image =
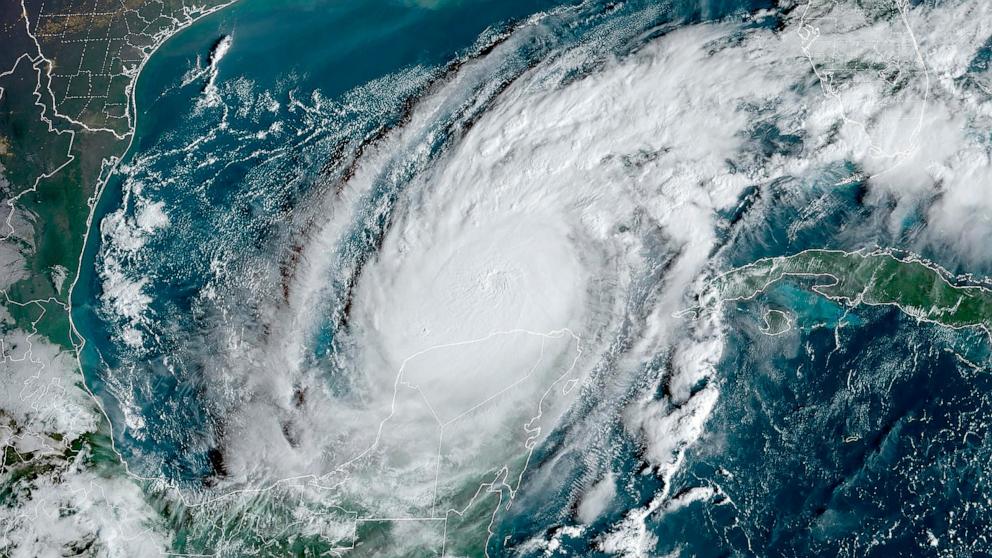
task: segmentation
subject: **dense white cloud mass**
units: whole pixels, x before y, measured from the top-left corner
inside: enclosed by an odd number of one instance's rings
[[[992,31],[992,9],[976,2],[945,2],[940,7],[815,1],[793,7],[775,29],[770,12],[736,20],[671,29],[621,57],[607,55],[612,28],[581,45],[545,56],[520,71],[511,62],[516,51],[547,31],[549,15],[538,15],[434,81],[396,127],[363,147],[344,179],[319,192],[294,218],[291,246],[267,267],[245,255],[250,273],[229,275],[219,255],[201,300],[210,360],[196,363],[205,378],[202,389],[218,428],[223,467],[206,492],[188,497],[199,503],[259,494],[276,486],[301,501],[333,507],[338,515],[313,529],[347,545],[361,521],[433,521],[461,517],[473,503],[494,509],[515,497],[535,449],[552,440],[562,454],[593,446],[610,416],[638,443],[648,471],[667,482],[662,492],[612,525],[597,545],[607,554],[650,556],[658,540],[645,523],[652,515],[715,496],[712,490],[671,496],[667,486],[690,448],[706,444],[706,422],[722,395],[716,367],[724,353],[723,324],[717,315],[695,320],[684,313],[704,277],[722,264],[720,227],[748,189],[787,177],[807,178],[832,165],[850,164],[867,183],[867,203],[895,237],[912,214],[926,221],[913,240],[921,249],[956,243],[964,259],[992,266],[982,242],[992,229],[990,216],[987,77],[969,70],[976,49]],[[126,183],[126,206],[102,222],[104,310],[120,322],[119,337],[139,355],[153,339],[143,333],[152,320],[146,277],[128,274],[153,238],[185,225],[139,183]],[[577,525],[529,542],[525,549],[552,549],[608,511],[619,487],[601,470],[573,487]],[[144,425],[129,404],[129,375],[109,387],[121,402],[130,435],[141,438]],[[211,74],[211,103],[226,98]],[[294,99],[294,110],[319,112],[320,96],[312,107]],[[316,349],[332,337],[335,351]]]
[[[780,164],[737,173],[729,162],[739,158],[756,118],[794,118],[799,103],[785,91],[808,72],[798,49],[783,65],[781,37],[758,33],[745,48],[731,41],[737,25],[703,25],[673,32],[623,60],[609,60],[600,71],[562,86],[554,83],[584,60],[562,55],[531,69],[506,89],[452,148],[418,169],[374,258],[360,272],[348,312],[354,350],[353,375],[360,398],[331,395],[305,360],[307,336],[324,317],[319,299],[351,217],[339,203],[304,250],[288,302],[265,345],[246,358],[232,356],[219,385],[244,382],[234,393],[253,394],[248,402],[234,395],[225,459],[231,482],[258,474],[282,477],[323,472],[320,485],[335,488],[377,517],[428,516],[468,504],[453,497],[466,482],[482,482],[501,469],[512,492],[529,447],[546,436],[564,410],[591,385],[594,368],[626,320],[634,320],[629,368],[598,379],[626,385],[638,382],[638,364],[680,337],[686,322],[671,316],[684,305],[683,295],[702,270],[714,245],[717,211],[733,206],[746,185],[782,174]],[[632,429],[646,433],[652,459],[667,463],[669,453],[693,440],[717,394],[715,386],[693,396],[690,385],[711,375],[712,361],[719,357],[711,333],[677,350],[684,418],[666,415],[665,403],[646,403]],[[363,189],[371,185],[394,152],[416,151],[436,118],[462,92],[461,80],[491,64],[486,58],[473,63],[416,110],[408,124],[367,158],[338,198],[364,204]],[[652,283],[659,257],[671,258],[662,285]],[[651,293],[645,306],[631,307],[631,296],[646,289]],[[245,369],[244,362],[268,363],[287,374],[273,375],[269,366]],[[294,404],[294,393],[306,392],[304,404]],[[378,496],[361,498],[370,489]]]
[[[963,215],[984,215],[984,197],[972,192],[988,168],[984,144],[971,132],[984,121],[984,93],[966,89],[959,79],[978,39],[988,33],[974,5],[944,6],[937,17],[927,7],[890,7],[882,19],[845,4],[815,3],[795,9],[780,31],[731,23],[698,25],[672,31],[621,60],[605,60],[597,71],[574,81],[560,79],[586,63],[584,48],[541,62],[500,92],[480,93],[472,79],[498,69],[500,50],[467,64],[415,108],[407,123],[365,154],[348,184],[327,204],[310,232],[286,298],[264,342],[235,345],[213,388],[227,419],[224,451],[229,483],[317,474],[321,486],[372,517],[430,517],[468,504],[453,497],[465,483],[499,480],[512,492],[530,447],[554,428],[557,417],[595,384],[635,385],[646,361],[670,351],[669,399],[636,398],[623,413],[629,432],[643,440],[646,458],[663,478],[674,473],[686,448],[697,442],[719,394],[720,323],[692,323],[675,316],[711,261],[720,213],[734,207],[746,187],[848,160],[869,177],[871,199],[896,198],[901,206],[930,200],[939,182],[940,201],[926,208],[931,225],[921,243],[982,237],[957,225]],[[374,257],[356,273],[347,311],[323,303],[352,222],[381,178],[405,168],[411,176],[389,217],[391,224]],[[329,392],[307,358],[308,344],[329,313],[347,312],[353,390],[346,397]],[[617,553],[650,552],[650,536],[639,523],[666,500],[661,494],[647,509],[635,511],[602,546]],[[461,138],[437,157],[424,148],[441,134],[436,122],[463,118],[461,110],[479,98],[493,99]],[[763,124],[803,140],[795,150],[755,159],[752,133]],[[626,347],[615,370],[596,372],[596,365],[623,329]],[[596,426],[577,424],[567,437],[578,445]],[[973,27],[956,34],[946,28],[963,20]]]
[[[0,553],[13,557],[55,557],[69,551],[87,549],[95,555],[121,557],[156,555],[168,548],[157,518],[139,487],[127,477],[115,477],[95,471],[90,460],[91,442],[84,437],[97,430],[102,418],[88,393],[80,386],[77,364],[73,354],[49,342],[36,333],[29,334],[13,327],[13,320],[6,315],[2,321],[6,331],[2,340],[3,354],[0,363],[0,448],[3,452],[3,468],[12,474],[4,479],[5,504],[0,510]]]
[[[92,472],[83,470],[85,466],[78,464],[58,476],[43,476],[32,484],[30,497],[16,507],[0,509],[0,521],[3,525],[0,535],[0,547],[16,558],[43,558],[65,556],[64,552],[87,549],[96,555],[118,558],[129,558],[133,556],[156,556],[165,553],[168,547],[166,536],[156,525],[160,520],[149,506],[142,491],[127,478],[108,479]]]
[[[587,523],[591,523],[598,519],[609,507],[612,503],[616,495],[616,480],[613,474],[609,473],[592,486],[583,495],[577,510],[577,518],[580,522]]]
[[[845,3],[813,2],[794,19],[797,33],[819,78],[825,96],[807,120],[807,138],[830,138],[829,129],[840,119],[839,140],[813,154],[822,160],[845,159],[859,163],[871,178],[869,182],[874,200],[883,208],[891,198],[899,205],[891,214],[889,226],[897,234],[907,216],[921,211],[928,224],[920,241],[920,247],[954,245],[956,255],[969,259],[966,263],[988,265],[989,257],[980,240],[989,234],[990,196],[985,192],[989,170],[988,141],[985,132],[990,122],[989,94],[983,85],[988,69],[976,71],[970,64],[992,32],[988,5],[974,2],[950,2],[934,7],[878,2],[875,9],[890,13],[889,17],[871,19],[872,12]]]

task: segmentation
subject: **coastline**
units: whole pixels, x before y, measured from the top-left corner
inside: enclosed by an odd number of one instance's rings
[[[104,158],[101,171],[106,168],[106,176],[99,177],[94,193],[90,199],[90,210],[86,219],[86,231],[83,237],[82,249],[78,255],[76,272],[66,292],[67,300],[66,309],[71,334],[73,338],[74,358],[82,386],[98,410],[108,427],[110,449],[114,452],[127,475],[135,480],[153,481],[158,479],[142,477],[133,473],[117,448],[114,436],[114,425],[100,399],[92,390],[84,369],[82,353],[86,348],[86,339],[78,330],[73,313],[75,306],[73,298],[82,273],[84,258],[89,251],[97,248],[92,243],[94,227],[99,227],[99,223],[95,218],[105,194],[107,187],[120,165],[131,156],[139,128],[140,117],[137,104],[137,95],[140,81],[147,65],[152,58],[163,46],[186,30],[210,16],[218,13],[236,4],[239,0],[226,0],[225,2],[209,9],[175,29],[171,34],[154,47],[140,63],[128,95],[128,102],[132,116],[132,124],[127,145],[119,156],[109,156],[110,164],[107,168],[108,158]]]

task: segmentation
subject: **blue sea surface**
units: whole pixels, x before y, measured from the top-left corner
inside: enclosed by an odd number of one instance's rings
[[[299,210],[333,189],[376,138],[403,124],[409,110],[444,73],[486,53],[512,25],[537,12],[561,11],[497,67],[501,73],[477,78],[476,88],[512,78],[567,46],[592,41],[608,22],[643,12],[652,14],[621,30],[624,39],[601,45],[605,56],[622,56],[677,26],[771,7],[771,2],[562,2],[547,0],[408,1],[242,0],[171,38],[150,58],[136,88],[138,118],[133,145],[98,201],[79,279],[72,294],[74,324],[87,342],[82,357],[85,377],[112,420],[115,444],[132,471],[186,488],[206,487],[223,469],[215,407],[207,397],[203,367],[220,348],[210,331],[220,318],[209,294],[219,265],[239,288],[237,304],[261,313],[267,301],[253,290],[260,269],[280,270],[271,254],[291,252]],[[676,496],[698,486],[713,489],[717,497],[647,518],[660,557],[674,551],[686,556],[911,556],[923,537],[978,536],[989,511],[984,495],[992,488],[982,466],[991,458],[988,427],[975,412],[992,409],[987,340],[972,330],[950,331],[916,321],[892,307],[846,307],[813,293],[810,281],[787,281],[727,311],[728,344],[718,368],[721,396],[705,435],[667,491]],[[811,248],[861,249],[877,243],[908,247],[909,237],[863,234],[877,223],[861,203],[867,191],[858,169],[847,163],[752,187],[734,212],[724,215],[716,257],[727,268]],[[588,471],[582,455],[560,454],[561,433],[552,433],[532,458],[542,478],[525,480],[513,506],[501,512],[490,543],[491,555],[552,534],[573,516],[573,480]],[[131,279],[144,279],[149,301],[142,349],[129,346],[119,336],[125,322],[102,306],[108,246],[100,225],[117,212],[132,217],[139,211],[136,187],[164,204],[171,225],[149,238],[140,255],[121,260]],[[562,537],[561,550],[571,556],[597,556],[596,541],[631,510],[645,506],[662,488],[662,479],[645,472],[642,448],[616,420],[602,430],[601,448],[620,488],[612,505],[579,537]],[[341,268],[372,258],[388,224],[388,211],[410,174],[405,153],[398,153],[371,193],[370,205],[387,209],[353,225]],[[330,391],[347,392],[348,382],[334,362],[337,322],[330,318],[307,344],[313,365],[325,373]],[[219,38],[231,35],[233,46],[217,66],[218,106],[203,103],[206,74],[184,83],[184,76],[203,68]],[[751,137],[756,157],[801,149],[802,140],[768,125]],[[760,332],[767,308],[787,311],[797,327],[774,338]],[[434,155],[456,138],[461,120],[439,117],[437,138],[426,147]],[[328,276],[328,308],[345,303],[345,278]],[[258,326],[248,313],[233,318],[249,329]],[[947,502],[969,502],[964,509],[948,509]]]
[[[643,32],[654,27],[717,18],[768,6],[768,2],[587,2],[581,5],[551,0],[399,1],[242,0],[172,37],[149,59],[136,87],[137,123],[133,145],[98,201],[80,278],[73,292],[75,326],[88,342],[81,358],[88,384],[101,399],[115,427],[115,442],[133,471],[195,485],[215,474],[218,463],[210,455],[218,440],[208,403],[203,400],[200,364],[216,348],[197,334],[211,319],[202,303],[211,268],[219,259],[249,282],[260,258],[284,239],[294,208],[327,187],[370,140],[402,122],[407,110],[435,79],[461,61],[479,55],[519,20],[560,6],[568,8],[529,41],[488,80],[506,80],[564,46],[589,39],[613,20],[647,12],[615,42],[604,46],[604,55],[627,53],[652,36]],[[171,226],[149,240],[144,252],[156,254],[126,259],[124,266],[134,279],[146,280],[151,322],[143,325],[146,348],[138,354],[120,341],[120,318],[99,307],[105,278],[101,276],[101,260],[106,260],[100,228],[108,215],[119,210],[133,218],[139,210],[127,192],[137,185],[164,203]],[[206,74],[184,85],[183,77],[206,65],[212,49],[225,34],[234,38],[230,50],[218,64],[217,82],[223,102],[219,107],[202,106]],[[350,252],[355,259],[367,257],[382,231],[385,215],[357,227]],[[323,359],[332,352],[334,324],[329,323],[312,342],[313,359]],[[386,180],[376,191],[385,203],[401,189],[402,181]],[[124,428],[127,413],[140,415],[143,429]],[[335,383],[335,369],[328,367],[329,382]]]
[[[190,347],[197,321],[195,302],[205,285],[211,261],[220,249],[262,251],[292,207],[308,190],[318,187],[320,171],[341,143],[356,144],[380,128],[397,124],[406,106],[446,63],[466,54],[483,31],[501,29],[518,19],[562,3],[538,0],[454,2],[367,2],[242,0],[174,36],[150,58],[136,86],[137,128],[122,171],[111,176],[97,205],[79,279],[73,293],[75,325],[87,342],[82,358],[88,384],[101,399],[114,424],[116,444],[133,469],[146,475],[197,482],[211,474],[213,465],[208,456],[214,435],[208,410],[199,395],[197,370],[169,370],[168,359],[176,366],[176,352],[183,350],[209,351],[210,347]],[[125,205],[123,185],[127,180],[142,182],[166,203],[170,219],[181,224],[180,234],[153,239],[156,260],[134,262],[135,271],[150,279],[155,319],[172,321],[159,335],[156,350],[137,359],[112,336],[119,325],[98,309],[104,283],[99,275],[100,225],[106,216]],[[203,67],[219,38],[233,36],[232,48],[218,65],[219,84],[242,80],[222,93],[233,106],[239,93],[258,97],[242,112],[218,108],[196,109],[206,78],[182,86],[182,78],[199,62]],[[134,438],[126,428],[120,400],[107,386],[107,374],[130,374],[134,366],[140,367],[141,399],[127,403],[137,405],[153,435]],[[405,71],[412,75],[407,83],[353,92],[368,81]],[[278,122],[285,132],[256,138]],[[281,108],[271,113],[262,103],[277,102]],[[198,140],[205,144],[197,150],[185,149]],[[308,107],[293,110],[294,98]],[[325,111],[314,108],[324,101]],[[269,157],[282,150],[284,157]]]

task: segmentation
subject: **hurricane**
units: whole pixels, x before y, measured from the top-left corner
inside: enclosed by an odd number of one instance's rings
[[[980,556],[988,545],[990,283],[989,222],[990,8],[977,1],[781,1],[389,2],[320,7],[301,0],[278,9],[261,0],[243,0],[203,18],[162,43],[135,75],[133,135],[125,154],[101,166],[76,277],[65,278],[71,336],[84,387],[105,426],[96,454],[116,464],[113,475],[145,528],[141,537],[110,536],[107,555],[316,556]]]

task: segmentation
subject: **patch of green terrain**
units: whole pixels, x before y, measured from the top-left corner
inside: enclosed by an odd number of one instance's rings
[[[73,348],[68,338],[68,318],[64,308],[51,308],[37,324],[35,313],[18,305],[38,301],[57,301],[63,305],[68,302],[68,286],[76,272],[86,229],[90,198],[96,188],[102,157],[123,149],[123,144],[107,134],[76,132],[51,133],[42,119],[43,112],[32,100],[34,71],[16,75],[24,79],[7,81],[7,93],[0,100],[0,130],[6,130],[4,152],[0,156],[5,178],[11,190],[3,193],[5,197],[19,196],[16,205],[19,211],[27,210],[32,231],[17,230],[6,242],[14,242],[24,256],[26,277],[12,284],[6,291],[7,298],[16,304],[6,304],[18,328],[38,332],[67,349]],[[60,291],[52,278],[57,265],[64,269],[67,277]],[[10,232],[2,222],[3,234]]]
[[[87,227],[90,205],[106,163],[124,155],[135,119],[129,95],[141,62],[172,33],[232,0],[151,0],[98,0],[86,3],[27,0],[15,9],[0,9],[0,39],[12,48],[0,55],[0,112],[0,194],[5,201],[16,197],[15,207],[27,224],[12,233],[3,221],[0,238],[15,245],[24,258],[26,277],[5,289],[8,300],[22,304],[38,301],[56,301],[67,307],[69,285],[75,277]],[[23,308],[10,308],[17,327],[37,332],[67,349],[72,349],[64,310],[46,312],[39,322]],[[56,269],[63,278],[61,286],[54,279]]]
[[[35,483],[41,476],[65,473],[75,466],[83,466],[103,475],[119,475],[123,473],[121,464],[112,448],[109,432],[102,430],[86,433],[68,440],[60,433],[37,433],[23,428],[0,408],[0,432],[6,430],[12,438],[29,435],[40,442],[33,451],[18,451],[13,443],[0,446],[0,506],[14,507],[18,502],[29,498]]]
[[[771,309],[766,312],[764,316],[765,325],[761,331],[767,335],[778,335],[786,332],[790,330],[792,325],[790,318],[785,312],[778,310]]]
[[[125,154],[135,123],[131,95],[139,67],[155,47],[180,28],[231,0],[27,0],[0,4],[0,146],[0,241],[7,242],[0,273],[5,273],[0,330],[7,342],[5,358],[19,348],[9,333],[15,328],[33,334],[29,342],[48,341],[70,351],[74,348],[68,309],[69,288],[77,272],[87,229],[90,204],[110,165]],[[124,466],[113,448],[109,423],[97,412],[97,429],[88,433],[54,432],[32,412],[18,422],[0,400],[0,508],[15,508],[32,501],[37,485],[56,485],[83,470],[111,479],[125,476]],[[0,524],[0,556],[11,556],[18,551],[16,537],[30,536],[30,522],[16,525]],[[81,539],[62,548],[60,556],[97,555],[97,533],[86,532]],[[73,370],[58,371],[72,376],[52,376],[74,390],[84,389]],[[11,402],[18,392],[13,385],[7,395]],[[53,364],[31,360],[41,368]],[[59,513],[74,513],[70,505]],[[16,212],[10,216],[8,202]]]
[[[225,497],[188,505],[168,489],[158,491],[153,483],[145,489],[153,498],[150,502],[165,520],[173,536],[172,550],[178,554],[207,555],[218,548],[226,549],[230,556],[334,556],[353,545],[356,524],[354,515],[337,507],[309,501],[298,493],[299,487],[273,486],[266,490],[232,493]],[[303,490],[314,490],[304,484]]]
[[[804,277],[817,279],[811,289],[826,297],[851,304],[894,305],[910,316],[955,328],[979,327],[992,334],[992,289],[959,280],[938,266],[914,257],[901,257],[890,251],[852,252],[829,250],[808,250],[793,255],[762,259],[719,276],[710,285],[707,304],[717,304],[723,301],[750,299],[786,277]]]

